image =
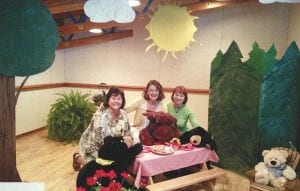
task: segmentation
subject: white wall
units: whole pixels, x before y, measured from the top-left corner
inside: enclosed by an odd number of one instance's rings
[[[103,82],[116,85],[139,85],[143,86],[151,79],[159,80],[164,87],[173,87],[180,84],[189,88],[204,89],[209,89],[210,65],[218,50],[226,51],[231,42],[235,39],[246,61],[255,40],[266,51],[274,43],[277,49],[279,59],[292,39],[300,44],[300,11],[299,4],[287,4],[279,3],[264,5],[257,2],[252,2],[198,12],[194,14],[200,18],[194,21],[198,29],[194,37],[197,42],[190,44],[190,48],[184,52],[176,53],[177,61],[170,56],[165,61],[161,62],[164,52],[158,54],[155,47],[145,54],[145,48],[153,42],[143,40],[150,35],[143,26],[134,27],[134,36],[130,38],[92,45],[56,51],[56,60],[52,67],[46,72],[30,77],[27,84],[37,84],[62,82],[87,83],[97,84]],[[55,92],[70,91],[69,87],[64,89],[54,89],[43,91],[22,92],[17,108],[17,133],[25,132],[45,125],[46,114],[49,110],[49,106],[55,98]],[[195,112],[202,126],[207,128],[208,112],[208,95],[201,95],[191,94],[188,103]],[[127,102],[129,102],[142,92],[126,91]],[[40,106],[31,107],[30,103]],[[80,91],[88,92],[87,88]],[[17,79],[17,86],[21,80]],[[167,100],[171,96],[167,93]],[[92,94],[98,91],[92,90]],[[30,111],[30,115],[26,114]]]
[[[245,58],[247,58],[249,52],[252,48],[252,45],[256,40],[263,49],[268,49],[274,43],[280,56],[286,48],[289,22],[289,4],[278,4],[264,5],[254,2],[199,12],[196,16],[200,18],[194,21],[198,29],[195,35],[196,43],[191,43],[190,48],[183,52],[176,53],[178,60],[176,60],[170,56],[162,64],[161,59],[164,53],[157,53],[155,48],[150,49],[149,53],[145,53],[145,49],[151,42],[143,40],[150,35],[144,26],[134,27],[134,37],[126,39],[82,47],[66,49],[65,56],[66,74],[64,79],[68,82],[93,83],[104,82],[108,84],[137,85],[143,85],[151,79],[158,79],[165,87],[173,87],[179,84],[182,84],[190,88],[209,88],[210,64],[219,49],[225,51],[233,40],[237,42]]]
[[[54,89],[43,90],[29,91],[25,91],[20,93],[16,107],[16,133],[17,135],[37,129],[45,126],[48,112],[49,112],[50,106],[54,102],[57,97],[56,93],[62,92],[66,88],[58,88]],[[25,84],[26,85],[46,84],[53,83],[64,83],[64,54],[62,50],[56,52],[55,60],[53,64],[49,69],[42,73],[35,75],[29,77]],[[16,77],[16,85],[19,86],[22,82],[24,78],[22,77]]]
[[[300,4],[294,4],[296,5],[292,6],[290,14],[290,19],[288,35],[288,39],[289,43],[293,41],[295,41],[297,44],[299,48],[300,44]]]
[[[287,34],[289,23],[289,5],[285,4],[278,4],[264,5],[254,2],[199,12],[195,15],[200,18],[194,21],[198,29],[195,35],[196,43],[191,43],[189,48],[184,52],[176,53],[178,60],[176,60],[170,56],[163,63],[161,60],[164,53],[156,53],[156,47],[145,53],[145,49],[151,42],[143,40],[150,35],[147,30],[142,26],[134,28],[134,37],[126,39],[93,45],[89,46],[66,49],[65,54],[65,79],[67,82],[90,83],[96,84],[103,82],[110,84],[133,85],[140,85],[144,86],[150,79],[156,79],[160,81],[164,87],[173,87],[180,84],[190,88],[205,89],[209,89],[210,69],[210,65],[218,50],[225,52],[233,40],[237,42],[246,61],[254,41],[258,42],[261,47],[266,50],[274,43],[277,49],[278,55],[282,55],[287,46]],[[208,115],[208,95],[190,95],[189,104],[198,116],[199,120],[204,127],[207,127]],[[126,101],[131,102],[131,95]],[[139,95],[139,91],[134,93]]]

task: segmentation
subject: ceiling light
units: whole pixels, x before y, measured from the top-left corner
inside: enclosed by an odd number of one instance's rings
[[[131,7],[135,7],[140,5],[140,1],[138,0],[128,0],[129,4]]]
[[[102,30],[98,28],[93,28],[95,29],[90,29],[89,32],[94,33],[102,33],[103,31]]]

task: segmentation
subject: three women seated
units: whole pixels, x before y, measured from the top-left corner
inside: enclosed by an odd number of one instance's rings
[[[182,86],[177,86],[173,91],[171,97],[171,101],[165,105],[163,101],[165,97],[162,86],[157,80],[150,80],[146,86],[142,94],[142,96],[125,106],[125,99],[124,92],[120,89],[116,87],[111,87],[108,92],[103,103],[103,107],[99,107],[95,113],[88,127],[82,135],[79,144],[80,153],[74,153],[73,158],[73,164],[74,170],[78,171],[86,162],[97,159],[97,152],[103,143],[104,138],[108,136],[122,136],[126,142],[132,145],[134,141],[137,142],[140,130],[149,124],[148,118],[143,114],[147,111],[154,111],[158,112],[160,111],[167,112],[174,116],[177,120],[177,126],[180,131],[184,132],[188,130],[187,124],[189,120],[193,128],[199,126],[200,126],[195,115],[192,111],[186,104],[188,100],[188,96],[186,88]],[[128,115],[126,114],[132,112],[136,112],[133,119],[133,124],[130,128]]]

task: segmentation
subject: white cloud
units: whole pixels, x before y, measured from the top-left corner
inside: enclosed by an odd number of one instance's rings
[[[129,0],[88,0],[84,5],[84,10],[85,14],[89,17],[91,22],[102,23],[104,22],[108,22],[113,20],[119,23],[125,23],[132,22],[135,18],[135,11],[129,6],[128,1]]]
[[[276,2],[285,3],[299,3],[300,1],[300,0],[259,0],[259,2],[264,4],[268,4]]]

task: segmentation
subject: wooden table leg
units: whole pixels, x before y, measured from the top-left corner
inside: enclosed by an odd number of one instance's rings
[[[152,176],[151,176],[149,177],[148,178],[148,184],[154,184]]]

